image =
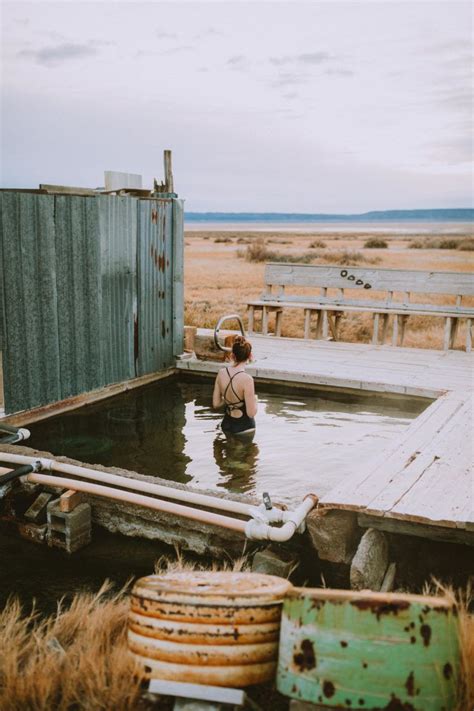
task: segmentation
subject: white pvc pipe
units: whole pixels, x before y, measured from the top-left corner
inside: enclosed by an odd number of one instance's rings
[[[279,528],[270,525],[265,521],[256,519],[252,519],[247,522],[245,528],[246,537],[252,540],[268,540],[278,542],[287,542],[301,526],[309,512],[316,506],[318,500],[316,496],[312,495],[308,495],[296,510],[288,514],[287,519],[285,524]]]
[[[65,488],[107,498],[113,499],[180,516],[205,523],[214,525],[240,532],[245,533],[245,522],[240,520],[214,513],[199,510],[171,502],[167,502],[150,497],[100,485],[57,476],[34,473],[29,473],[27,477],[28,482]]]
[[[207,523],[211,523],[243,532],[249,539],[282,542],[288,541],[301,526],[310,510],[315,506],[318,500],[315,495],[309,494],[295,511],[284,511],[276,507],[267,511],[263,505],[257,507],[243,503],[133,479],[75,465],[24,455],[0,452],[0,461],[12,463],[36,465],[40,469],[81,477],[96,482],[100,482],[174,499],[188,503],[240,514],[253,517],[246,522],[234,518],[197,510],[190,507],[154,499],[150,497],[110,488],[93,483],[33,473],[28,475],[28,481],[93,493],[91,487],[97,489],[97,495],[121,500],[180,515]],[[269,525],[276,522],[285,522],[280,528]]]
[[[105,483],[172,499],[188,503],[244,515],[251,516],[256,507],[245,503],[183,490],[121,476],[80,466],[59,462],[53,460],[17,454],[13,454],[0,452],[0,461],[22,464],[33,464],[40,462],[42,470],[48,470],[79,477],[102,483]]]

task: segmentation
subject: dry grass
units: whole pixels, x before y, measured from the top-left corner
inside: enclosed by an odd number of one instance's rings
[[[425,237],[412,240],[408,246],[412,249],[438,249],[451,250],[458,249],[464,251],[469,251],[474,250],[474,240],[468,237],[462,236],[456,236],[444,237],[433,236],[429,237]]]
[[[458,610],[461,657],[461,682],[457,707],[455,711],[471,711],[474,707],[474,615],[470,613],[474,602],[474,591],[470,583],[465,590],[455,590],[451,587],[435,580],[432,585],[425,587],[424,594],[444,595],[451,600]]]
[[[63,609],[60,604],[56,614],[43,620],[36,612],[23,616],[19,602],[12,598],[0,614],[0,707],[6,711],[68,711],[75,710],[102,711],[119,711],[136,708],[140,692],[140,678],[134,662],[127,650],[126,627],[129,605],[123,591],[113,596],[108,595],[111,586],[106,582],[97,594],[85,593],[77,594],[68,609]]]
[[[372,237],[367,240],[364,244],[365,249],[366,248],[388,248],[388,243],[385,239],[378,237]]]
[[[415,239],[426,240],[428,235],[415,235],[359,232],[311,233],[231,231],[214,232],[186,232],[186,241],[191,244],[185,248],[185,324],[212,329],[223,314],[236,312],[245,315],[247,301],[258,298],[264,287],[264,263],[271,260],[264,256],[261,261],[248,261],[239,257],[249,245],[260,252],[262,241],[265,255],[269,252],[273,255],[277,250],[268,247],[270,240],[278,245],[278,258],[288,262],[291,257],[311,252],[311,264],[376,265],[383,268],[416,269],[468,272],[474,270],[474,254],[460,249],[410,249],[408,244]],[[442,348],[444,323],[442,318],[409,317],[404,345],[422,348]],[[341,323],[340,337],[342,341],[370,343],[372,330],[372,315],[368,314],[346,314]],[[284,313],[282,336],[302,337],[304,326],[303,313],[296,310]],[[363,251],[364,242],[373,237],[384,239],[390,247]],[[442,239],[456,239],[459,245],[474,243],[473,235],[445,234]],[[227,234],[235,240],[233,244],[210,243],[206,236],[213,238]],[[441,296],[429,297],[433,303],[454,303],[453,297]],[[462,348],[465,336],[465,324],[461,323],[456,347]],[[311,243],[323,239],[326,248],[310,248]],[[376,298],[383,295],[373,293],[371,297]],[[474,299],[462,302],[474,304]]]

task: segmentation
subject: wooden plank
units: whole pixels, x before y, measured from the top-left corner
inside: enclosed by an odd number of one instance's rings
[[[459,309],[453,306],[415,303],[415,302],[405,305],[400,302],[387,302],[364,300],[350,300],[340,301],[330,298],[322,299],[305,294],[304,296],[286,295],[284,300],[276,300],[272,298],[251,300],[246,302],[247,306],[265,306],[293,308],[306,308],[347,311],[360,312],[375,312],[391,314],[393,313],[415,315],[431,315],[435,317],[456,316],[463,318],[474,317],[474,309],[464,307]]]
[[[469,545],[474,545],[474,532],[456,528],[448,528],[431,524],[402,520],[404,519],[388,518],[383,515],[369,515],[365,513],[359,513],[357,517],[358,525],[364,528],[376,528],[383,531],[400,535],[415,536],[445,542]]]
[[[393,318],[393,323],[392,342],[392,346],[396,347],[397,345],[398,347],[398,330],[399,318],[398,314],[395,314]]]
[[[307,308],[304,312],[304,339],[309,339],[310,337],[310,328],[311,310]]]
[[[276,263],[268,263],[265,268],[265,284],[281,284],[287,286],[305,286],[360,289],[379,291],[406,292],[430,294],[446,294],[470,296],[474,296],[474,281],[468,272],[429,271],[367,268],[340,265],[332,266]]]
[[[375,314],[374,312],[373,323],[373,329],[372,342],[375,346],[376,345],[378,344],[379,322],[380,314],[377,312]]]
[[[172,150],[164,150],[164,172],[166,191],[170,193],[174,193],[174,184],[172,168]]]
[[[462,406],[462,400],[450,394],[438,399],[423,412],[419,417],[414,420],[402,436],[382,453],[377,456],[372,463],[365,463],[350,476],[341,481],[338,485],[321,499],[320,504],[341,507],[353,508],[368,507],[379,510],[387,510],[396,497],[391,493],[391,501],[384,502],[375,500],[381,496],[398,472],[403,471],[432,440],[444,425],[447,419],[456,413]]]
[[[442,459],[455,462],[457,453],[466,449],[465,445],[472,425],[469,415],[472,405],[470,400],[458,406],[450,413],[440,407],[436,417],[427,419],[425,426],[426,434],[431,437],[420,444],[402,467],[395,471],[382,490],[376,497],[372,496],[366,506],[369,511],[374,509],[387,511],[393,509],[435,463]],[[422,500],[419,505],[423,508],[426,502]],[[464,462],[459,461],[460,466],[464,467]],[[448,405],[452,403],[448,397]]]
[[[61,512],[65,512],[67,513],[73,511],[77,506],[83,502],[83,497],[81,493],[74,490],[68,490],[60,496],[59,503],[59,507]]]

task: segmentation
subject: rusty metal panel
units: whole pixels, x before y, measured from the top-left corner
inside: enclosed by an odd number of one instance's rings
[[[96,197],[55,196],[56,255],[56,282],[58,305],[58,324],[57,337],[59,342],[61,375],[61,399],[97,388],[104,383],[101,358],[100,337],[101,315],[100,311],[101,293],[100,240],[99,205]]]
[[[171,366],[173,362],[173,247],[172,243],[173,227],[173,206],[171,198],[155,200],[141,200],[139,204],[138,235],[138,307],[137,311],[138,329],[137,375],[142,375]]]
[[[3,192],[0,197],[1,203],[1,238],[4,325],[3,361],[5,400],[5,412],[18,411],[60,399],[60,355],[56,330],[58,317],[56,283],[54,199],[49,196],[33,194]]]
[[[311,589],[301,589],[290,592],[283,606],[277,679],[277,688],[284,695],[330,708],[371,708],[409,709],[413,711],[437,711],[454,708],[459,678],[460,655],[458,623],[456,611],[448,599],[415,595]]]
[[[53,195],[4,191],[0,193],[1,207],[0,232],[0,332],[5,392],[5,412],[12,413],[42,406],[140,375],[156,372],[174,365],[173,345],[182,342],[183,312],[182,256],[183,244],[182,201],[169,198],[142,200],[130,197]]]
[[[135,329],[137,296],[137,200],[129,197],[110,197],[102,196],[97,199],[99,203],[100,223],[100,255],[102,295],[101,300],[101,326],[100,333],[103,367],[103,384],[115,383],[135,377]]]

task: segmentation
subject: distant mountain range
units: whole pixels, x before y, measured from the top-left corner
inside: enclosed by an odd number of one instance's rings
[[[258,213],[242,212],[238,213],[228,212],[185,212],[185,219],[189,222],[247,222],[253,223],[266,222],[296,222],[300,223],[325,222],[361,222],[400,221],[445,221],[449,222],[458,221],[467,222],[474,221],[474,209],[470,208],[446,209],[393,210],[379,211],[374,211],[358,214],[330,214],[318,213],[314,214],[302,213]]]

